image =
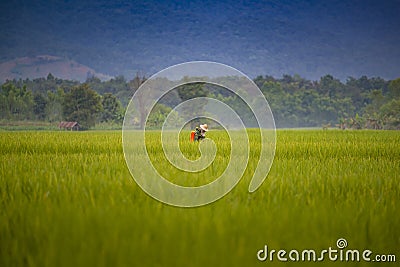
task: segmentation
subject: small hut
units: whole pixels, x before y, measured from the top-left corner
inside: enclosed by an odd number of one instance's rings
[[[74,130],[78,131],[80,127],[80,126],[78,122],[67,122],[63,121],[61,122],[60,122],[58,126],[60,129],[61,130],[68,130],[72,131]]]

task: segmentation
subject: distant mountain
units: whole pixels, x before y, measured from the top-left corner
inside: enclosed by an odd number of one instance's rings
[[[58,78],[71,80],[84,81],[89,77],[94,75],[102,80],[107,80],[112,77],[95,71],[95,70],[87,66],[81,64],[73,60],[70,60],[59,57],[48,55],[40,55],[35,57],[24,57],[2,63],[0,63],[0,82],[3,82],[7,80],[18,79],[47,77],[49,73]]]
[[[171,0],[149,0],[143,1],[121,0],[117,1],[97,0],[34,0],[17,0],[13,1],[0,1],[0,61],[5,62],[22,56],[53,55],[73,60],[114,76],[122,75],[131,80],[138,71],[148,76],[174,64],[196,60],[209,60],[231,65],[253,78],[259,75],[271,75],[278,78],[285,74],[298,74],[303,77],[315,80],[328,73],[344,81],[348,76],[359,77],[363,75],[372,77],[377,76],[387,79],[398,78],[400,71],[400,0],[361,0],[355,1],[319,0],[248,0],[244,1],[230,0],[193,0],[189,1]]]

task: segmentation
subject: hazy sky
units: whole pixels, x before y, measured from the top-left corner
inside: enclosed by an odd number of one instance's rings
[[[316,79],[328,73],[342,79],[351,76],[380,76],[387,79],[400,77],[400,0],[324,1],[129,1],[87,1],[83,0],[49,1],[37,1],[0,1],[0,62],[6,61],[17,57],[47,54],[73,59],[100,72],[113,75],[123,74],[128,77],[139,70],[149,75],[173,64],[194,60],[209,60],[228,64],[253,77],[260,75],[272,75],[279,78],[282,74],[299,74],[305,78]]]

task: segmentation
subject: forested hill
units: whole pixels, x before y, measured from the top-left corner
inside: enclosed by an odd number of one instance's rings
[[[266,97],[272,109],[277,127],[328,127],[390,129],[400,129],[400,79],[388,81],[378,77],[369,78],[365,76],[358,78],[349,78],[344,82],[330,75],[326,75],[315,81],[308,80],[297,75],[285,75],[278,79],[270,76],[258,76],[254,80]],[[8,81],[1,85],[0,100],[0,120],[4,121],[15,120],[35,120],[55,122],[63,120],[83,120],[78,116],[67,114],[68,106],[67,99],[71,99],[72,88],[79,88],[83,91],[93,90],[99,105],[97,109],[90,111],[93,116],[88,124],[88,128],[99,122],[121,123],[123,118],[124,110],[138,85],[145,77],[137,77],[131,81],[119,76],[108,81],[102,81],[96,77],[89,77],[85,83],[60,79],[50,74],[45,78]],[[226,94],[207,84],[193,87],[181,88],[168,95],[168,101],[161,102],[154,111],[149,123],[154,126],[166,116],[173,106],[185,99],[199,95],[207,95],[218,99],[228,104],[236,105],[236,96]]]

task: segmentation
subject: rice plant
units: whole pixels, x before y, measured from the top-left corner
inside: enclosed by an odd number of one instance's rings
[[[126,166],[122,149],[121,132],[0,132],[0,266],[255,266],[261,264],[255,255],[265,244],[276,249],[321,249],[333,246],[338,238],[346,238],[351,248],[368,249],[378,253],[397,253],[400,245],[400,134],[394,131],[354,131],[282,130],[277,132],[277,147],[274,163],[266,181],[255,193],[248,193],[247,188],[258,160],[259,139],[256,131],[250,130],[249,137],[252,150],[245,174],[237,186],[223,198],[211,204],[197,208],[177,208],[160,203],[143,192],[133,180]],[[167,178],[178,184],[196,186],[210,182],[221,174],[229,162],[230,144],[225,131],[213,131],[207,136],[216,143],[218,150],[214,161],[205,171],[190,175],[170,166],[163,153],[158,132],[149,133],[146,144],[151,158]],[[180,139],[180,147],[183,154],[192,159],[199,157],[198,144],[189,143],[187,134],[183,133]],[[324,265],[337,266],[341,263],[327,261]],[[272,262],[275,266],[289,263]],[[306,267],[310,263],[299,262]],[[347,265],[360,265],[354,262]]]

